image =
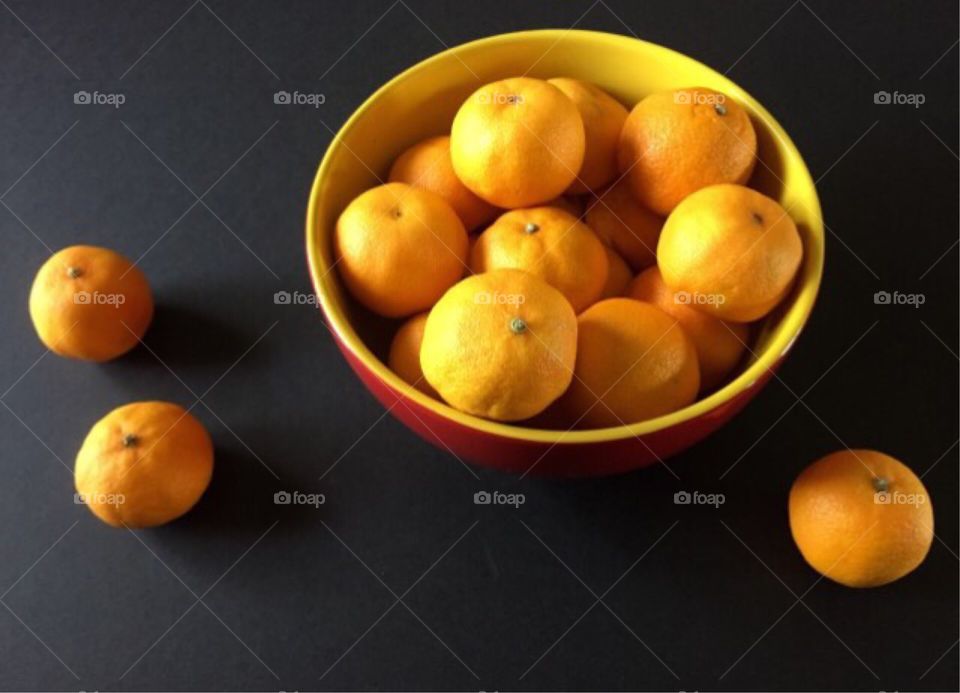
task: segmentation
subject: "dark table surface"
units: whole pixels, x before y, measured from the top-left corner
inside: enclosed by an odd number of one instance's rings
[[[958,689],[958,197],[957,3],[705,2],[320,2],[34,2],[0,1],[0,225],[2,229],[0,409],[0,689],[864,689]],[[275,291],[311,291],[302,249],[302,221],[311,178],[334,130],[381,82],[449,45],[515,29],[574,26],[639,36],[683,51],[728,74],[765,104],[788,130],[813,170],[831,231],[822,294],[810,323],[776,380],[731,425],[670,463],[620,477],[585,481],[522,480],[461,464],[417,438],[388,416],[352,375],[313,307],[274,304]],[[937,536],[927,560],[910,576],[885,588],[855,591],[818,578],[795,549],[786,524],[786,495],[793,478],[811,460],[845,446],[880,448],[922,474],[934,503]],[[134,533],[105,527],[73,500],[72,461],[87,429],[111,408],[132,400],[161,399],[192,405],[216,441],[217,463],[213,485],[194,512],[167,527]],[[145,348],[107,365],[79,364],[46,354],[31,329],[25,303],[33,274],[53,249],[81,242],[105,245],[141,259],[160,306]],[[520,509],[473,505],[480,489],[524,493]],[[274,505],[278,489],[326,494],[322,508]],[[278,89],[325,94],[318,109],[273,104]],[[725,494],[720,508],[674,505],[679,489]],[[877,290],[924,295],[922,307],[874,304]],[[124,96],[120,108],[73,103],[80,90]],[[879,90],[925,96],[921,106],[874,103]]]

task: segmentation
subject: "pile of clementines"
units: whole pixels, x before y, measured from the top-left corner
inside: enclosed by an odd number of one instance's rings
[[[595,85],[568,78],[544,80],[522,77],[487,84],[468,96],[455,115],[449,133],[416,143],[394,161],[387,183],[361,193],[340,214],[334,236],[336,263],[345,287],[360,304],[383,317],[400,319],[387,359],[391,370],[413,387],[464,412],[494,420],[561,429],[621,426],[668,414],[724,384],[749,350],[750,323],[766,317],[789,292],[803,258],[803,245],[794,221],[778,202],[746,186],[757,163],[757,137],[747,112],[729,96],[703,87],[650,94],[630,110]],[[871,450],[843,450],[815,462],[799,476],[790,492],[789,517],[793,536],[808,564],[839,583],[860,587],[883,585],[910,572],[923,561],[933,540],[933,515],[923,483],[899,460]]]
[[[500,421],[527,421],[530,425],[604,427],[638,422],[679,409],[728,380],[749,347],[749,323],[765,317],[787,295],[802,259],[802,243],[792,219],[777,202],[745,186],[757,161],[756,134],[745,110],[724,94],[702,88],[651,94],[630,111],[596,86],[573,80],[516,78],[488,84],[470,96],[455,115],[450,134],[415,144],[394,162],[388,183],[364,192],[345,208],[335,230],[336,263],[345,286],[362,305],[383,316],[402,319],[390,349],[389,364],[406,382],[462,411]],[[907,574],[923,561],[933,540],[933,513],[924,484],[897,459],[870,450],[843,450],[813,463],[796,479],[789,496],[789,520],[794,539],[810,566],[840,583],[857,587],[881,585]],[[76,491],[94,514],[114,526],[140,527],[164,524],[186,513],[202,496],[213,474],[213,444],[202,424],[180,405],[146,400],[118,407],[94,424],[78,452],[75,470]],[[80,245],[55,252],[39,270],[30,293],[29,312],[40,339],[54,354],[104,363],[140,345],[155,313],[151,288],[137,264],[109,249]]]
[[[183,406],[163,401],[137,401],[115,408],[92,426],[77,454],[75,469],[76,501],[84,504],[101,520],[116,527],[146,527],[165,524],[188,512],[203,495],[212,478],[214,455],[212,440],[203,425]],[[37,272],[29,295],[29,313],[39,338],[52,353],[81,361],[104,362],[114,360],[140,344],[154,316],[154,299],[147,278],[137,265],[112,249],[78,244],[53,253]]]
[[[802,259],[803,245],[791,216],[774,200],[746,186],[757,161],[757,137],[746,110],[724,94],[702,87],[652,94],[629,110],[593,84],[566,78],[544,80],[522,77],[487,84],[470,95],[455,114],[449,136],[437,136],[413,145],[393,162],[388,183],[363,192],[344,209],[334,233],[337,267],[348,290],[363,305],[382,316],[408,319],[397,331],[389,356],[390,367],[406,382],[464,412],[496,420],[548,427],[610,427],[638,422],[678,410],[723,384],[742,360],[749,341],[749,323],[767,315],[789,291]]]

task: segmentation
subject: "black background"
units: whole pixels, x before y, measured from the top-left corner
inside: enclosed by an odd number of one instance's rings
[[[0,274],[0,442],[0,689],[22,689],[948,689],[958,689],[957,385],[958,71],[956,3],[710,2],[274,2],[5,2],[0,6],[0,164],[2,267]],[[830,231],[822,292],[810,323],[779,376],[735,421],[694,449],[661,466],[615,478],[580,481],[522,480],[461,464],[419,440],[387,415],[349,371],[314,308],[273,303],[275,291],[310,293],[301,227],[309,185],[331,135],[362,100],[392,75],[450,45],[509,30],[574,26],[639,36],[674,48],[728,74],[769,108],[791,134],[816,178]],[[922,474],[934,502],[937,538],[926,561],[909,577],[881,589],[855,591],[819,579],[794,548],[786,523],[786,496],[794,476],[815,458],[846,445],[886,450]],[[136,399],[165,399],[189,405],[203,395],[194,410],[216,439],[217,463],[213,485],[194,512],[168,527],[134,533],[108,528],[72,501],[72,460],[88,428],[111,408]],[[107,245],[142,261],[160,306],[145,348],[104,366],[72,362],[45,353],[30,327],[26,304],[32,275],[52,250],[80,242]],[[526,494],[521,509],[473,505],[472,494],[483,489]],[[325,493],[322,509],[273,505],[278,489]],[[319,109],[273,104],[278,89],[326,94]],[[726,494],[721,508],[673,505],[679,489]],[[120,109],[72,103],[80,90],[125,94]],[[924,294],[920,308],[873,303],[879,290]],[[874,104],[880,89],[925,95],[923,106]]]

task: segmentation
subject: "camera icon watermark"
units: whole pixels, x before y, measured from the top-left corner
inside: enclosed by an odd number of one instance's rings
[[[306,493],[298,491],[279,491],[274,494],[273,499],[275,505],[302,505],[317,508],[326,502],[325,494],[319,493]]]
[[[84,290],[73,293],[73,302],[78,305],[108,305],[117,308],[125,303],[126,299],[125,294],[119,293],[104,293],[97,291],[91,292]]]
[[[681,105],[721,105],[725,103],[727,97],[723,94],[710,92],[703,92],[696,90],[678,90],[673,93],[674,103]]]
[[[102,493],[82,494],[76,491],[74,494],[74,503],[78,505],[88,505],[92,504],[101,505],[108,505],[116,507],[125,504],[125,495],[120,493]]]
[[[77,105],[104,105],[111,106],[117,109],[125,103],[126,99],[125,95],[121,93],[103,93],[98,91],[90,92],[81,90],[74,93],[73,98],[73,103]]]
[[[693,306],[702,305],[722,305],[726,302],[726,298],[724,294],[708,294],[697,292],[678,291],[674,293],[674,303],[682,305],[689,305]]]
[[[273,94],[273,103],[277,105],[286,105],[311,106],[314,108],[318,108],[326,102],[326,96],[322,93],[305,93],[297,91],[290,92],[283,90],[279,90]]]
[[[482,291],[484,292],[477,292],[474,296],[474,303],[481,305],[521,305],[525,303],[525,295],[523,294],[492,292]]]
[[[880,505],[904,505],[919,506],[927,503],[927,498],[925,494],[915,493],[905,493],[897,491],[879,491],[874,494],[874,503]]]
[[[898,291],[889,292],[887,291],[878,291],[874,293],[873,300],[874,304],[879,305],[906,305],[918,308],[925,303],[926,299],[925,294],[921,293],[902,293]]]
[[[706,505],[718,508],[725,503],[725,494],[719,493],[705,493],[698,491],[689,491],[683,490],[675,493],[673,499],[674,505]]]
[[[273,297],[273,301],[275,305],[304,305],[315,306],[319,304],[319,300],[316,294],[312,293],[306,293],[298,291],[290,292],[281,290],[275,293]]]
[[[473,494],[473,501],[475,505],[504,505],[512,507],[516,509],[525,503],[525,494],[519,493],[505,493],[498,491],[489,492],[487,491],[479,491]]]
[[[524,103],[524,97],[520,94],[493,92],[482,92],[477,95],[477,101],[482,104],[507,105],[518,105]]]
[[[881,105],[909,105],[918,108],[924,104],[926,100],[925,94],[921,93],[902,93],[898,91],[889,92],[882,90],[874,93],[873,98],[874,104]]]

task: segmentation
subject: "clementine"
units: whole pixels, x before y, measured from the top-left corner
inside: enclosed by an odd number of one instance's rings
[[[388,358],[388,367],[406,382],[429,396],[439,399],[439,395],[424,378],[420,363],[420,351],[428,312],[424,312],[410,318],[398,329],[392,341]]]
[[[666,221],[657,248],[658,263],[665,283],[675,290],[688,293],[702,310],[727,321],[748,322],[761,318],[772,310],[787,293],[801,263],[803,248],[797,228],[790,216],[777,202],[754,190],[740,185],[724,184],[706,187],[694,193],[681,202]]]
[[[571,420],[583,427],[600,428],[635,423],[672,412],[693,402],[699,388],[699,372],[695,348],[677,321],[655,306],[628,298],[613,298],[598,302],[579,315],[575,376],[560,404]]]
[[[515,210],[505,213],[481,234],[471,251],[470,267],[474,274],[500,268],[516,268],[532,273],[561,291],[570,302],[575,312],[580,312],[599,298],[607,279],[608,263],[602,244],[586,225],[561,209],[549,207],[535,207]]]
[[[667,216],[683,198],[701,188],[718,183],[747,183],[756,162],[757,144],[756,134],[747,112],[731,98],[719,92],[703,88],[689,88],[652,94],[638,103],[626,119],[620,138],[618,154],[619,171],[626,175],[635,194],[644,205],[660,215]]]
[[[656,262],[656,247],[664,220],[646,208],[637,201],[625,180],[620,180],[599,194],[587,209],[585,222],[606,244],[614,248],[630,265],[634,271],[639,271]]]
[[[581,218],[585,210],[583,201],[580,196],[570,195],[562,195],[541,205],[542,206],[555,207],[559,208],[577,218]]]
[[[622,296],[633,278],[632,272],[629,266],[623,258],[614,250],[610,246],[604,245],[608,261],[608,267],[607,280],[601,292],[600,299],[612,298]]]
[[[424,332],[420,355],[422,370],[427,380],[449,404],[464,412],[501,421],[514,421],[529,418],[542,411],[566,390],[572,377],[577,343],[577,319],[569,303],[560,292],[532,274],[514,269],[498,269],[468,277],[451,288],[430,311]]]
[[[635,278],[626,291],[625,296],[653,304],[676,319],[692,341],[697,351],[701,380],[701,391],[712,390],[727,377],[739,361],[746,347],[749,331],[748,326],[738,323],[727,323],[714,316],[699,310],[690,294],[675,292],[664,283],[659,269],[655,266],[647,269]]]
[[[600,88],[590,83],[569,78],[555,78],[547,81],[562,91],[576,106],[584,123],[585,137],[585,152],[582,167],[567,192],[578,194],[599,190],[617,176],[617,154],[619,138],[629,112],[622,104]]]
[[[545,81],[526,77],[516,77],[487,84],[473,93],[459,109],[452,124],[450,147],[454,170],[462,182],[478,196],[499,207],[516,208],[542,204],[564,192],[574,180],[582,165],[585,148],[584,125],[576,106],[561,90]]]
[[[29,313],[39,338],[53,352],[63,356],[92,361],[106,361],[121,355],[136,346],[145,333],[153,317],[154,304],[150,287],[142,271],[122,255],[106,248],[80,245],[65,248],[55,253],[40,267],[32,286],[29,299]]]
[[[190,510],[204,493],[210,481],[213,467],[213,446],[209,435],[200,422],[179,405],[165,402],[148,401],[133,403],[114,409],[94,425],[86,437],[76,459],[75,482],[78,496],[99,519],[112,526],[149,527],[170,522]]]
[[[929,496],[921,480],[904,464],[890,456],[871,450],[842,450],[826,456],[806,468],[795,480],[789,494],[789,519],[792,535],[805,560],[818,572],[841,584],[852,587],[872,587],[887,584],[913,571],[925,558],[932,544],[934,518]]]
[[[337,221],[334,239],[338,270],[348,290],[361,303],[374,312],[387,317],[404,317],[430,308],[442,294],[464,274],[468,240],[464,226],[450,205],[435,193],[403,183],[388,183],[365,191],[349,204]]]
[[[389,173],[389,182],[402,182],[439,194],[454,210],[460,218],[468,232],[473,230],[489,222],[497,216],[498,210],[471,192],[459,179],[454,172],[450,154],[450,136],[437,136],[425,140],[414,145],[401,154],[395,161]]]

